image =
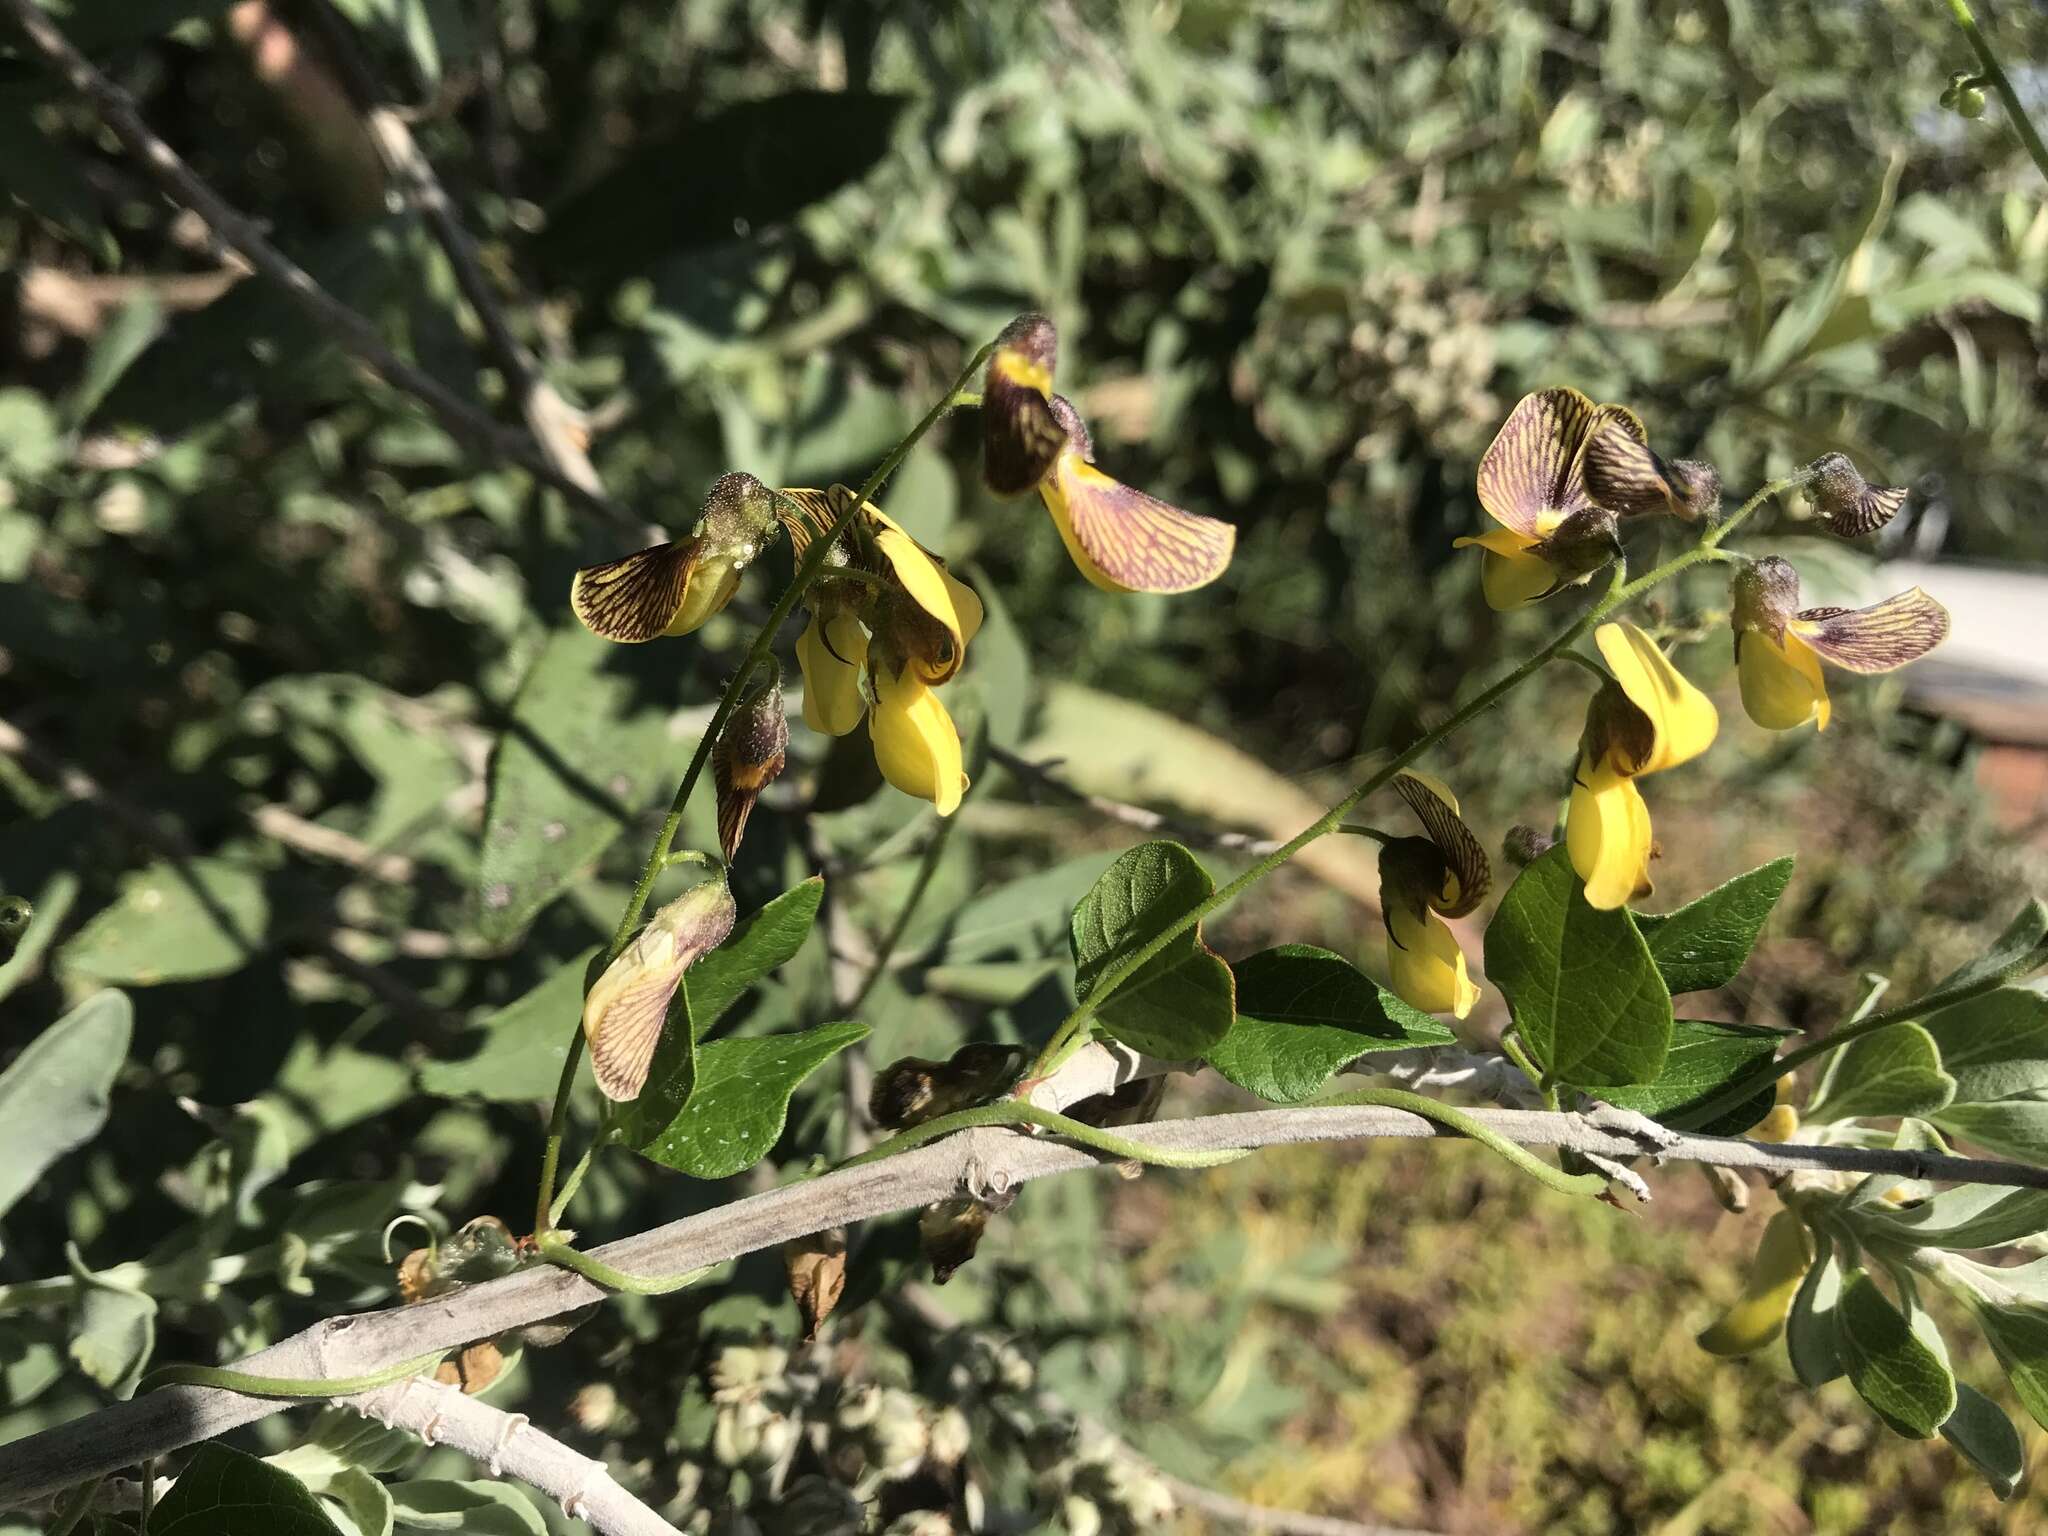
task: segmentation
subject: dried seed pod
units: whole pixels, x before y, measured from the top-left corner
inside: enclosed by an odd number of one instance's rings
[[[728,864],[734,860],[755,802],[763,790],[780,776],[785,767],[789,733],[779,678],[753,694],[730,718],[715,748],[712,763],[716,795],[718,829],[722,855]]]
[[[783,1248],[790,1293],[806,1323],[805,1342],[815,1341],[821,1327],[838,1302],[846,1284],[847,1248],[845,1228],[835,1228],[790,1240]]]

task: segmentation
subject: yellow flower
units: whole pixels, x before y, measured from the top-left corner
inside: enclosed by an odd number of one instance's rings
[[[1731,616],[1743,705],[1753,722],[1769,730],[1793,729],[1811,720],[1823,731],[1830,720],[1831,706],[1820,663],[1823,659],[1857,674],[1879,674],[1905,666],[1940,644],[1950,631],[1947,610],[1918,587],[1860,610],[1822,607],[1798,610],[1800,579],[1789,562],[1771,555],[1741,569],[1731,584]]]
[[[858,570],[861,576],[825,576],[811,589],[811,617],[796,650],[805,683],[805,724],[826,734],[845,735],[867,714],[878,765],[893,787],[933,802],[941,816],[956,810],[967,784],[958,732],[934,690],[957,675],[985,614],[977,595],[881,510],[867,503],[842,554],[834,552],[837,568]],[[855,493],[837,485],[824,492],[800,488],[783,492],[804,514],[785,518],[799,554],[837,519]]]
[[[1052,391],[1058,341],[1051,321],[1041,314],[1026,314],[1005,328],[987,365],[982,402],[985,482],[996,495],[1008,497],[1037,489],[1078,569],[1093,585],[1110,592],[1181,593],[1215,581],[1227,566],[1234,550],[1235,528],[1226,522],[1188,512],[1124,485],[1095,467],[1091,434],[1069,401]]]
[[[1470,978],[1465,958],[1444,918],[1463,916],[1475,909],[1490,885],[1490,865],[1482,846],[1458,813],[1457,800],[1441,782],[1411,769],[1397,775],[1392,784],[1423,824],[1427,837],[1392,839],[1383,845],[1379,860],[1384,918],[1389,940],[1389,973],[1393,992],[1422,1011],[1468,1016],[1481,994]]]
[[[571,583],[571,607],[584,626],[604,639],[620,643],[642,643],[664,635],[684,635],[700,627],[727,605],[737,588],[741,572],[763,548],[777,525],[774,503],[766,488],[751,475],[735,473],[721,477],[710,489],[702,515],[689,537],[579,570]]]
[[[1812,1248],[1804,1226],[1790,1210],[1780,1210],[1767,1224],[1742,1293],[1726,1314],[1697,1336],[1700,1347],[1719,1356],[1738,1356],[1763,1348],[1779,1336],[1800,1284],[1812,1262]]]
[[[1609,623],[1596,629],[1595,638],[1612,676],[1590,703],[1567,813],[1566,843],[1589,904],[1600,909],[1615,909],[1650,891],[1648,866],[1655,847],[1648,808],[1634,781],[1640,776],[1674,767],[1707,750],[1718,729],[1718,713],[1710,700],[1677,672],[1652,639],[1630,623]]]

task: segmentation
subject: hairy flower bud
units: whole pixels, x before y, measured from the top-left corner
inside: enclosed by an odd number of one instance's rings
[[[617,1102],[636,1099],[644,1086],[672,999],[688,967],[730,934],[737,910],[723,876],[700,884],[660,909],[628,946],[609,965],[584,997],[583,1022],[594,1074],[604,1096]]]
[[[1730,582],[1730,626],[1739,634],[1746,632],[1766,633],[1776,640],[1782,640],[1787,625],[1797,613],[1801,584],[1795,568],[1780,556],[1767,556],[1739,567]]]
[[[750,696],[734,713],[726,725],[715,748],[712,763],[716,795],[718,829],[722,855],[729,865],[735,858],[754,804],[763,790],[778,778],[785,768],[789,733],[779,678]]]
[[[1807,491],[1821,517],[1836,534],[1846,538],[1861,537],[1883,528],[1902,509],[1908,492],[1902,487],[1877,486],[1868,482],[1847,455],[1832,451],[1808,466],[1813,477]]]
[[[1554,835],[1526,825],[1516,824],[1511,826],[1503,840],[1502,849],[1504,857],[1511,863],[1521,867],[1534,863],[1555,846],[1558,840]]]
[[[1668,466],[1676,495],[1674,512],[1687,520],[1712,522],[1718,519],[1722,499],[1723,483],[1718,468],[1704,461],[1684,459],[1671,461]]]
[[[1601,507],[1584,507],[1567,515],[1548,537],[1531,546],[1528,552],[1544,562],[1554,574],[1552,593],[1583,580],[1612,561],[1621,553],[1615,514]]]

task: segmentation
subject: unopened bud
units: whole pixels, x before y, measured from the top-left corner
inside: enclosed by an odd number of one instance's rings
[[[1668,465],[1676,498],[1675,512],[1687,521],[1717,521],[1722,501],[1723,482],[1718,469],[1712,464],[1697,460],[1673,460]]]
[[[1155,1525],[1174,1513],[1175,1503],[1171,1491],[1163,1479],[1149,1468],[1127,1462],[1117,1468],[1113,1481],[1116,1501],[1130,1524],[1140,1527]]]
[[[1775,640],[1782,640],[1786,626],[1798,610],[1801,583],[1795,568],[1780,556],[1768,556],[1738,567],[1730,583],[1730,623],[1736,633],[1750,632],[1767,634]]]
[[[1529,552],[1543,560],[1557,576],[1551,592],[1575,584],[1611,562],[1621,553],[1615,513],[1596,506],[1582,508],[1566,516],[1548,537],[1530,548]]]
[[[1523,824],[1512,825],[1502,841],[1503,855],[1509,862],[1519,867],[1524,867],[1535,862],[1556,846],[1558,840],[1554,835]]]
[[[1813,462],[1809,469],[1813,477],[1807,491],[1820,515],[1834,533],[1846,538],[1860,537],[1876,531],[1888,524],[1904,505],[1907,489],[1869,484],[1848,456],[1834,451]]]
[[[1042,314],[1028,313],[1015,319],[1000,335],[985,370],[982,410],[984,434],[983,476],[988,487],[996,496],[1016,496],[1032,489],[1044,478],[1068,443],[1068,435],[1055,416],[1050,403],[1058,342],[1052,322]]]
[[[748,819],[761,792],[778,778],[785,767],[789,733],[779,679],[753,694],[729,719],[714,750],[713,766],[720,845],[725,862],[731,864],[742,840]]]
[[[582,1017],[594,1074],[601,1092],[612,1101],[636,1100],[644,1086],[672,999],[688,967],[730,934],[737,911],[723,876],[701,883],[659,910],[651,921],[611,963],[586,995]]]
[[[619,1403],[616,1389],[608,1383],[598,1382],[588,1384],[578,1390],[571,1399],[568,1410],[571,1419],[581,1431],[591,1434],[598,1434],[610,1427],[618,1413]]]
[[[783,1248],[790,1293],[806,1323],[805,1342],[815,1341],[821,1326],[837,1304],[846,1284],[847,1246],[845,1229],[836,1228],[790,1240]]]

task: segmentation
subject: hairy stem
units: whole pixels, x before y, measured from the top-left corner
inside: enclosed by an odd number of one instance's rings
[[[1996,89],[2005,108],[2008,119],[2044,179],[2048,179],[2048,147],[2023,107],[2013,86],[1988,40],[1980,29],[1967,0],[1947,0],[1951,13],[1978,57],[1984,78]]]
[[[607,963],[623,951],[638,926],[658,876],[666,866],[688,802],[717,741],[753,674],[769,657],[776,635],[815,579],[821,574],[838,539],[923,436],[957,404],[993,349],[992,342],[975,353],[948,392],[883,460],[824,536],[811,540],[790,582],[770,612],[725,689],[685,771],[606,953]],[[550,1114],[535,1207],[535,1232],[547,1232],[554,1222],[555,1186],[566,1128],[569,1102],[585,1044],[579,1023],[571,1038]]]
[[[1202,1168],[1220,1165],[1246,1155],[1249,1149],[1194,1151],[1169,1151],[1126,1138],[1025,1101],[1009,1100],[943,1115],[906,1130],[879,1145],[838,1165],[842,1169],[879,1161],[956,1132],[979,1127],[1031,1126],[1057,1133],[1081,1145],[1131,1161],[1175,1168]]]
[[[1550,1189],[1567,1194],[1585,1196],[1600,1195],[1607,1187],[1608,1180],[1596,1173],[1573,1175],[1564,1173],[1461,1109],[1423,1095],[1397,1089],[1364,1089],[1321,1101],[1329,1106],[1368,1106],[1403,1110],[1442,1125],[1489,1148],[1519,1170]]]

